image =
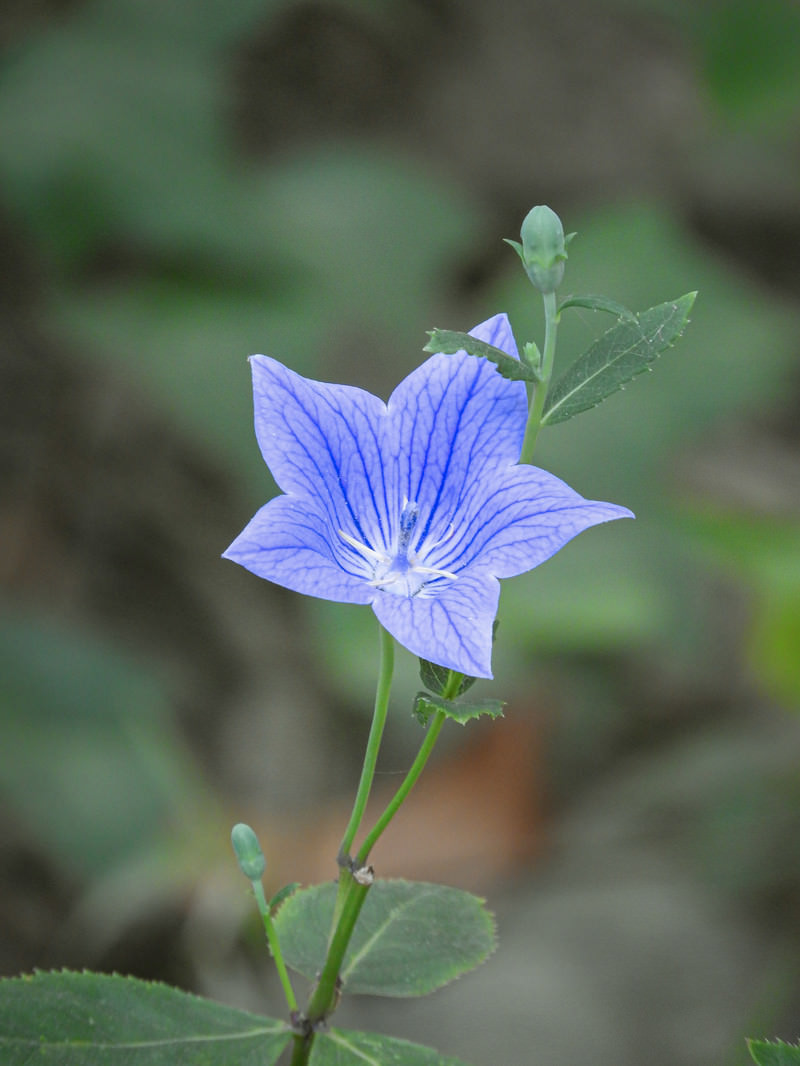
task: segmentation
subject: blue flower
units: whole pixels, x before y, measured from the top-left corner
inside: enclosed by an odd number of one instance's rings
[[[408,650],[439,665],[473,676],[491,677],[492,629],[497,610],[501,578],[516,576],[541,564],[586,527],[632,514],[622,506],[585,500],[556,477],[536,467],[518,464],[527,416],[526,386],[502,378],[488,361],[461,354],[432,356],[399,384],[387,404],[359,388],[307,380],[265,355],[252,356],[256,435],[264,458],[283,493],[262,507],[224,554],[262,578],[302,593],[338,602],[370,604],[380,623]],[[474,329],[471,334],[519,358],[506,315],[498,315]]]

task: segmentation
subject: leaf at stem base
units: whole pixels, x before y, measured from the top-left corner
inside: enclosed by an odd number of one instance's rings
[[[309,1066],[463,1066],[460,1060],[442,1055],[434,1049],[381,1034],[335,1029],[317,1035],[312,1049]]]
[[[407,998],[427,994],[479,965],[495,948],[494,919],[480,898],[458,889],[442,885],[401,880],[377,880],[368,893],[340,972],[344,992]],[[283,904],[274,922],[286,964],[312,981],[322,969],[326,955],[336,895],[336,884],[328,883],[298,891]]]
[[[0,1061],[5,1066],[29,1066],[33,1062],[58,1066],[127,1066],[135,1061],[136,1066],[203,1066],[273,1066],[292,1037],[287,1024],[224,1006],[165,985],[123,977],[86,973],[58,972],[0,980]]]

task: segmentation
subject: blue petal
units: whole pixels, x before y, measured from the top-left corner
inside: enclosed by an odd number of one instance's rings
[[[399,460],[399,480],[401,495],[419,505],[422,526],[419,539],[444,537],[480,481],[493,476],[493,471],[518,461],[527,417],[527,401],[524,383],[504,380],[490,362],[461,353],[449,356],[433,355],[396,388],[387,404]],[[471,331],[475,335],[518,357],[506,316],[499,315]]]
[[[586,500],[558,478],[541,469],[530,466],[514,466],[501,473],[493,483],[484,483],[469,501],[457,531],[428,562],[437,567],[458,572],[464,567],[477,566],[487,569],[498,578],[515,576],[533,568],[552,556],[577,534],[596,524],[633,515],[628,509],[612,504]]]
[[[509,320],[505,313],[500,313],[485,321],[469,331],[472,336],[502,350],[515,358],[520,358]]]
[[[267,356],[252,356],[256,433],[262,454],[282,491],[317,501],[329,518],[331,537],[336,538],[340,529],[365,544],[388,538],[397,507],[396,464],[386,437],[388,426],[386,406],[377,397],[354,387],[315,382],[304,378]]]
[[[373,609],[379,621],[396,640],[414,654],[446,667],[472,676],[491,678],[492,629],[497,610],[500,589],[499,582],[487,572],[474,571],[462,575],[445,590],[433,596],[420,595],[410,598],[379,591],[373,602]]]
[[[261,577],[300,593],[340,602],[365,604],[371,602],[374,592],[358,573],[348,573],[334,557],[326,517],[308,503],[288,496],[279,496],[262,507],[223,555]]]

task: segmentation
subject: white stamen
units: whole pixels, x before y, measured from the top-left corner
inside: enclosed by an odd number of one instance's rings
[[[431,566],[426,566],[423,561],[429,554],[452,536],[455,531],[452,522],[443,537],[433,543],[420,545],[416,550],[408,550],[419,519],[419,504],[406,498],[403,503],[393,545],[381,551],[371,548],[340,528],[337,532],[341,539],[362,556],[373,571],[368,583],[376,589],[389,590],[394,594],[413,597],[419,594],[431,580],[442,578],[454,581],[458,575],[454,572]]]
[[[368,559],[381,563],[388,563],[389,559],[385,553],[377,552],[355,539],[344,531],[340,529],[336,532],[341,536],[343,540]]]

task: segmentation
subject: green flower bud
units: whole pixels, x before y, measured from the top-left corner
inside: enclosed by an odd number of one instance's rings
[[[251,827],[243,823],[238,823],[233,828],[231,834],[231,840],[238,863],[242,872],[251,882],[258,881],[262,878],[266,868],[266,862],[255,832]]]
[[[544,205],[539,205],[530,210],[523,223],[521,229],[522,244],[510,240],[506,240],[518,253],[531,282],[541,293],[552,293],[557,289],[563,278],[565,261],[567,257],[566,246],[575,234],[565,235],[561,221],[554,211]]]

